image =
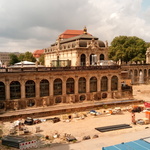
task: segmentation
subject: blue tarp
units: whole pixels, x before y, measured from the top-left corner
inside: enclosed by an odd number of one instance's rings
[[[147,142],[141,139],[142,140],[130,141],[132,142],[123,143],[107,147],[103,147],[102,150],[150,150],[150,143]]]

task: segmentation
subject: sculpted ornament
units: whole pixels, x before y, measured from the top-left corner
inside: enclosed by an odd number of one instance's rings
[[[95,50],[97,47],[97,42],[93,39],[92,39],[89,46],[92,50]]]

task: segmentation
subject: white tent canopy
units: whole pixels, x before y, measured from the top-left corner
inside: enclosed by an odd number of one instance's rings
[[[20,62],[13,64],[15,65],[35,65],[37,63],[26,61],[22,61]]]

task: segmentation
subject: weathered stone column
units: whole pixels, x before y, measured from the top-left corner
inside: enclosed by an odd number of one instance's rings
[[[49,88],[50,96],[53,96],[54,94],[54,81],[53,77],[50,77],[50,87]]]
[[[101,90],[101,81],[100,83],[101,79],[100,81],[100,75],[98,75],[97,78],[97,92],[100,92]]]
[[[78,76],[75,76],[75,94],[78,94]]]
[[[10,100],[10,84],[8,79],[6,79],[6,93],[5,91],[6,96],[6,100]]]
[[[39,78],[37,78],[35,83],[36,87],[35,86],[36,91],[35,89],[36,93],[34,94],[36,94],[36,98],[40,98],[40,82]]]
[[[112,98],[111,91],[111,76],[109,74],[108,79],[108,97],[106,98]]]
[[[90,93],[90,79],[89,75],[87,75],[86,80],[86,93]]]
[[[66,94],[66,77],[63,77],[62,84],[62,95],[65,96]]]
[[[62,97],[63,103],[66,103],[66,79],[67,81],[66,76],[64,76],[62,82]]]
[[[89,54],[87,54],[86,57],[86,66],[90,66]]]
[[[23,79],[21,82],[21,99],[24,99],[25,97],[25,81]]]

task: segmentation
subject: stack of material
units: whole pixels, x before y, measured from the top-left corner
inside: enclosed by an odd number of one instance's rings
[[[132,128],[130,125],[126,124],[117,124],[119,125],[114,125],[101,127],[95,128],[97,130],[101,132],[104,132],[116,130],[128,128]]]
[[[11,147],[19,148],[20,143],[26,142],[25,141],[25,139],[21,137],[15,136],[6,136],[2,138],[2,145],[5,145]]]

